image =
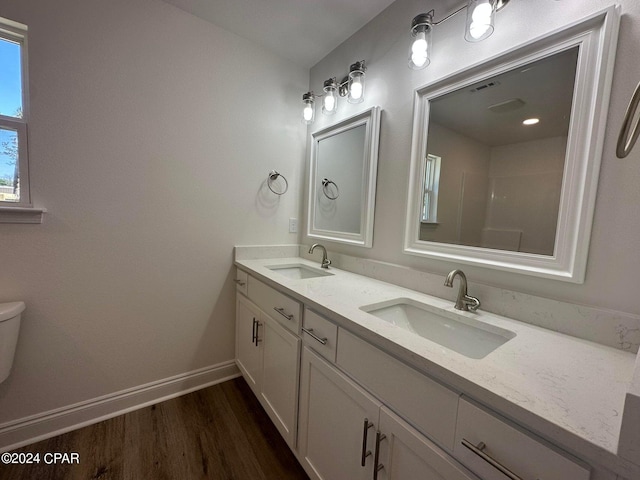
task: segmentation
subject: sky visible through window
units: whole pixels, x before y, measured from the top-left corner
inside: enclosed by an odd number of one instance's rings
[[[22,107],[22,87],[21,70],[20,45],[4,39],[0,39],[0,114],[7,116],[15,117],[17,113]],[[17,134],[13,131],[4,129],[0,129],[0,178],[13,179],[14,171],[14,166],[9,164],[13,159],[6,155],[3,143],[11,140]]]

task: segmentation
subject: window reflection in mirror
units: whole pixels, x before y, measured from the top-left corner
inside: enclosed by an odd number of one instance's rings
[[[424,166],[424,178],[422,218],[422,223],[437,223],[437,208],[439,185],[441,158],[434,155],[428,154]]]
[[[578,46],[564,51],[431,100],[430,105],[427,151],[423,173],[423,204],[419,235],[420,240],[553,256],[578,55]],[[439,159],[439,175],[436,176],[435,159]]]

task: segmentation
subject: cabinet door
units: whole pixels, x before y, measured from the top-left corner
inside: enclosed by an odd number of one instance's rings
[[[459,464],[449,455],[400,418],[383,406],[380,411],[380,431],[383,435],[379,443],[378,480],[478,480],[478,478]]]
[[[238,293],[236,304],[236,362],[245,379],[256,395],[258,397],[262,384],[262,374],[263,352],[262,343],[256,341],[256,331],[263,326],[260,320],[260,311],[246,298],[242,295]]]
[[[264,314],[260,317],[264,320],[258,330],[258,341],[263,345],[263,371],[261,395],[265,409],[280,432],[290,446],[294,449],[297,422],[298,389],[299,369],[300,339],[286,329],[273,319]]]
[[[374,448],[380,403],[306,347],[304,346],[302,356],[300,395],[300,424],[298,444],[299,459],[312,479],[319,480],[371,480],[373,473],[373,455],[366,456],[362,467],[363,452],[372,452]]]

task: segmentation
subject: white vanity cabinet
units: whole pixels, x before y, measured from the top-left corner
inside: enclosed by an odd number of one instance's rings
[[[263,356],[263,348],[262,343],[257,338],[255,333],[265,326],[261,320],[262,314],[259,309],[239,292],[236,296],[236,362],[244,377],[256,396],[260,395],[262,384]]]
[[[483,404],[478,403],[455,387],[420,371],[398,357],[393,344],[386,348],[375,345],[352,331],[348,320],[330,319],[318,313],[320,302],[303,303],[306,296],[298,292],[294,300],[284,286],[281,291],[251,275],[239,274],[236,307],[236,362],[247,382],[312,480],[504,480],[508,478],[530,480],[613,480],[614,474],[597,467],[593,469],[582,461]]]
[[[525,432],[520,428],[501,418],[472,401],[462,397],[459,405],[454,454],[469,468],[486,480],[502,480],[506,478],[557,480],[590,480],[590,468],[573,458]]]
[[[383,406],[380,411],[379,427],[380,433],[378,466],[379,470],[378,480],[480,480],[445,452],[402,419],[387,408]]]
[[[298,447],[298,457],[309,476],[316,480],[370,480],[373,475],[373,455],[380,403],[315,353],[305,346],[302,353],[301,364],[300,405]]]
[[[390,480],[479,480],[445,452],[329,363],[305,346],[302,355],[298,452],[299,458],[310,477],[315,480],[369,479]]]
[[[237,293],[236,310],[236,362],[243,375],[270,417],[290,447],[295,448],[297,424],[298,390],[300,347],[300,338],[292,333],[277,320],[241,293]],[[249,285],[249,296],[251,291]]]

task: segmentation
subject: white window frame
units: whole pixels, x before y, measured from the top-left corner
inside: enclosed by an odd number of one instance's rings
[[[13,117],[0,114],[0,128],[16,131],[18,138],[18,161],[20,188],[20,198],[18,202],[0,201],[0,223],[42,223],[42,214],[47,210],[33,208],[30,184],[28,153],[29,94],[28,89],[28,69],[27,26],[17,22],[0,17],[0,39],[18,43],[20,47],[22,102],[22,118]]]
[[[439,184],[441,161],[441,157],[436,156],[428,153],[425,160],[423,176],[424,181],[423,188],[423,194],[422,223],[437,223],[437,211]]]

